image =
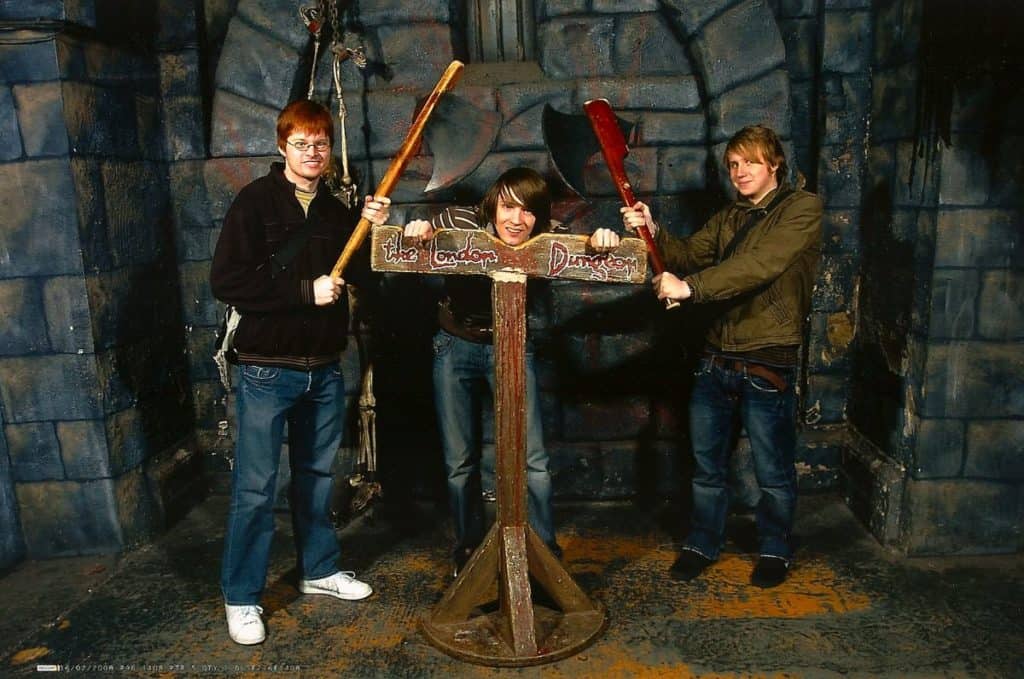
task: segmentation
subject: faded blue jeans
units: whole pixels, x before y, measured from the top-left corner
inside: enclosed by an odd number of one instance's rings
[[[780,557],[789,561],[792,555],[791,536],[797,497],[796,473],[794,463],[796,440],[796,400],[794,388],[795,369],[773,368],[788,384],[783,392],[760,376],[748,374],[745,364],[740,372],[714,363],[706,357],[701,359],[696,375],[690,405],[690,430],[695,460],[695,469],[692,483],[693,507],[690,532],[683,546],[713,560],[718,558],[723,540],[730,499],[728,480],[729,459],[737,410],[749,436],[757,481],[762,496],[755,511],[760,555]]]
[[[474,549],[484,538],[484,510],[481,492],[481,428],[478,389],[481,381],[485,381],[494,394],[494,348],[492,344],[473,343],[440,330],[433,339],[434,356],[433,373],[435,404],[445,460],[450,509],[454,523],[456,543],[453,550]],[[526,351],[526,460],[527,506],[530,523],[541,539],[560,557],[561,552],[555,539],[552,515],[552,484],[548,466],[549,458],[544,446],[540,405],[532,352]]]
[[[287,421],[291,480],[291,507],[300,579],[314,579],[328,576],[338,571],[339,546],[329,514],[332,485],[332,466],[341,439],[345,407],[343,378],[337,364],[305,371],[242,364],[237,394],[238,435],[232,478],[231,500],[223,556],[221,582],[225,603],[237,605],[258,604],[265,585],[274,526],[273,505],[284,426]]]

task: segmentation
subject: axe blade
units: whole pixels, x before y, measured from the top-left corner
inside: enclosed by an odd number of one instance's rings
[[[502,123],[502,115],[495,111],[485,111],[450,93],[444,93],[440,98],[424,130],[424,136],[434,159],[432,175],[424,191],[430,193],[453,185],[474,171],[492,149]]]
[[[595,155],[601,152],[601,148],[593,129],[590,118],[585,114],[564,114],[546,104],[542,115],[542,129],[545,143],[556,171],[569,188],[582,198],[586,198],[585,170]],[[625,140],[632,132],[634,125],[616,116],[609,106],[608,110],[622,134],[622,144],[628,154]],[[604,102],[607,106],[607,100],[593,100]]]

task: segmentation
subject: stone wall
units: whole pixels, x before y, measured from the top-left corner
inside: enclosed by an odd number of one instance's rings
[[[192,412],[184,354],[184,334],[161,129],[161,98],[150,26],[155,25],[156,9],[141,4],[117,11],[114,3],[39,2],[5,10],[4,21],[21,22],[0,48],[0,104],[7,127],[0,142],[0,202],[5,216],[1,230],[0,312],[8,320],[0,331],[0,403],[3,409],[5,449],[27,555],[34,558],[115,550],[148,539],[174,512],[181,488],[193,488],[199,475],[186,464],[190,454],[179,449],[192,432]],[[129,34],[146,44],[130,43]]]
[[[994,123],[990,106],[1000,100],[991,76],[958,83],[949,118],[952,132],[948,145],[932,136],[934,128],[920,123],[922,4],[913,0],[894,0],[877,6],[872,141],[862,209],[862,258],[851,417],[853,442],[845,464],[851,501],[882,541],[910,554],[1012,552],[1024,546],[1024,486],[1022,481],[1024,394],[1020,277],[1021,213],[1019,200],[1011,196],[1021,181],[1021,163],[1013,158],[1021,144],[1020,113],[1024,100],[1019,94],[1005,102],[1008,111],[997,152],[982,149],[984,133]]]

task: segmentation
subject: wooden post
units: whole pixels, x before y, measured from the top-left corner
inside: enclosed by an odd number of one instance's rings
[[[603,254],[587,252],[587,236],[542,234],[519,246],[512,247],[480,230],[442,230],[424,247],[404,242],[401,227],[386,226],[373,229],[371,257],[373,268],[379,271],[489,276],[493,279],[492,300],[494,321],[497,521],[436,607],[420,626],[430,643],[456,658],[492,666],[523,666],[541,664],[567,657],[591,644],[604,629],[608,619],[603,605],[590,600],[528,523],[526,507],[526,408],[525,404],[526,284],[528,276],[625,283],[643,283],[646,273],[646,252],[642,240],[626,238],[617,250]],[[561,611],[533,604],[530,576],[544,588]],[[498,584],[498,611],[483,614],[477,609]]]

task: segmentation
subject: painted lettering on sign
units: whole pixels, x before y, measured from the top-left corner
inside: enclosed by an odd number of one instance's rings
[[[402,237],[401,231],[383,242],[382,247],[385,263],[414,263],[418,261],[419,255],[419,250],[415,246],[407,248],[401,247]]]
[[[552,241],[550,253],[548,276],[556,276],[568,269],[574,269],[587,271],[592,279],[599,280],[607,280],[611,277],[618,279],[628,279],[640,268],[637,258],[619,256],[612,253],[576,254],[571,254],[564,244]]]
[[[498,254],[495,250],[473,246],[473,233],[468,233],[465,238],[465,244],[455,249],[437,249],[437,239],[431,242],[430,255],[430,268],[434,270],[452,268],[461,264],[479,264],[483,268],[498,262]]]

